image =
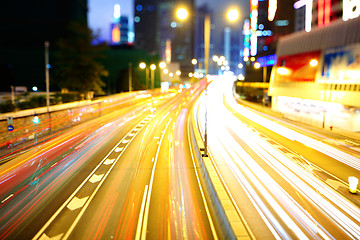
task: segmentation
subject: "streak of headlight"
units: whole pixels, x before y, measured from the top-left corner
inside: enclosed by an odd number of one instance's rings
[[[331,216],[339,224],[341,228],[346,229],[354,236],[359,237],[359,231],[356,224],[339,211],[316,192],[317,191],[321,193],[340,207],[358,221],[359,221],[359,216],[358,209],[344,199],[332,190],[327,187],[326,185],[298,166],[289,159],[276,150],[267,143],[264,142],[260,137],[256,135],[249,129],[244,127],[226,110],[222,109],[224,112],[221,114],[217,113],[213,118],[217,116],[225,116],[227,111],[228,116],[222,119],[228,119],[227,124],[243,138],[247,143],[252,142],[252,144],[248,144],[270,165],[277,165],[277,170],[281,175],[295,186],[310,200],[316,199],[316,204]],[[310,185],[307,185],[292,173],[288,169],[289,167],[295,173],[300,173],[299,176],[303,177],[304,175],[305,180]],[[319,231],[320,236],[326,237],[325,233],[318,228],[316,223],[312,230]],[[221,140],[228,146],[231,139],[224,141],[226,138],[226,134],[221,134]],[[220,130],[217,124],[217,133],[226,133],[226,129]],[[238,146],[232,148],[236,150],[242,147]],[[287,163],[287,168],[281,164],[283,163]],[[315,191],[308,186],[316,187]],[[250,169],[255,169],[255,167],[251,165]],[[214,106],[215,102],[213,102],[209,105]],[[281,162],[276,159],[281,159]],[[228,120],[234,118],[232,121]],[[260,172],[256,175],[259,176]],[[271,156],[277,156],[275,158]]]

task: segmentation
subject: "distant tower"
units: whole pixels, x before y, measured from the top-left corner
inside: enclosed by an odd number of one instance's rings
[[[129,34],[129,21],[127,16],[121,16],[121,8],[119,4],[115,4],[114,6],[113,21],[111,24],[111,30],[110,35],[111,33],[110,40],[110,45],[125,45],[129,43],[128,32]]]

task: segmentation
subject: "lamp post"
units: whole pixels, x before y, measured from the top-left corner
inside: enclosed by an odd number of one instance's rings
[[[151,73],[150,71],[151,79],[151,89],[154,89],[154,84],[155,72],[156,66],[155,64],[151,64],[150,67]]]
[[[129,62],[129,68],[128,66],[129,72],[129,92],[132,92],[132,62]]]
[[[49,90],[49,67],[50,69],[49,60],[49,41],[45,41],[44,43],[45,53],[45,72],[46,90],[46,100],[47,110],[49,122],[49,128],[51,132],[51,118],[49,108],[50,103]]]
[[[139,64],[139,66],[141,69],[145,69],[145,83],[146,81],[145,85],[146,83],[145,89],[148,89],[148,74],[149,76],[147,65],[146,67],[146,63],[142,62]]]

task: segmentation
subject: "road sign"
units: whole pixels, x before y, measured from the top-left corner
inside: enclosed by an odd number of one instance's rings
[[[11,125],[10,124],[7,128],[9,132],[10,130],[10,132],[14,130],[14,127]]]
[[[13,117],[7,117],[7,123],[8,125],[12,125],[13,123]]]

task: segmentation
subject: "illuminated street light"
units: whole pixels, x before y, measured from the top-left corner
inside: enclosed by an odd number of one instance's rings
[[[156,65],[155,64],[151,64],[150,67],[150,68],[153,72],[156,68]]]
[[[142,62],[139,64],[139,66],[141,69],[145,69],[146,67],[146,63]]]
[[[159,66],[162,70],[163,69],[166,67],[166,63],[164,62],[160,62]]]
[[[218,62],[219,61],[219,57],[217,55],[213,55],[212,59],[213,59],[214,62]]]
[[[177,70],[176,73],[176,75],[180,76],[181,75],[181,71],[179,70]]]
[[[242,69],[243,68],[243,64],[241,63],[239,63],[238,66],[238,68]]]
[[[192,59],[191,62],[194,66],[195,65],[197,64],[197,59]]]
[[[164,74],[168,74],[169,72],[169,70],[168,69],[164,69],[163,72]]]
[[[190,71],[188,75],[191,79],[193,77],[193,73],[191,72]]]
[[[236,9],[232,9],[230,10],[229,10],[227,14],[227,18],[232,22],[236,21],[239,17],[239,11]]]
[[[254,64],[254,68],[257,69],[261,68],[260,67],[260,63],[259,62],[255,62]]]
[[[176,16],[181,20],[183,20],[187,18],[188,16],[188,11],[184,8],[179,8],[176,12]]]

